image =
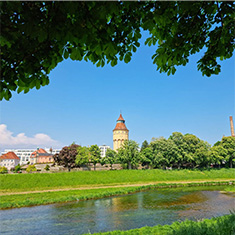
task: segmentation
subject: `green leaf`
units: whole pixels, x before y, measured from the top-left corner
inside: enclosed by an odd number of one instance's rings
[[[72,48],[72,53],[71,51],[70,58],[73,60],[77,60],[81,61],[83,57],[81,54],[81,52],[79,48]]]
[[[47,39],[47,35],[44,31],[40,31],[40,35],[39,33],[38,40],[40,44],[42,42],[45,41],[46,37]]]
[[[36,89],[40,89],[41,84],[40,80],[36,80]]]
[[[97,67],[100,67],[101,65],[101,60],[99,60],[96,64]]]
[[[129,52],[125,54],[124,59],[125,64],[126,63],[130,62],[132,54],[133,53]]]
[[[48,76],[44,75],[42,75],[41,78],[41,85],[44,86],[49,84],[49,80]]]
[[[24,90],[24,94],[28,93],[29,92],[29,88],[25,88]]]
[[[17,92],[18,94],[24,90],[24,87],[19,87],[17,90]]]
[[[67,49],[64,51],[64,59],[68,59],[69,55],[69,53]]]
[[[132,49],[134,53],[135,51],[136,53],[137,49],[133,44]]]
[[[115,59],[111,61],[111,65],[113,68],[116,64],[117,66],[117,60]]]
[[[3,95],[3,97],[7,100],[9,100],[12,96],[11,92],[8,90],[7,89]]]

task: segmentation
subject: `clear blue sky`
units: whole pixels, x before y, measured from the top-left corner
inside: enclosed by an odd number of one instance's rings
[[[174,132],[191,133],[212,144],[221,139],[223,135],[230,135],[229,115],[232,115],[235,122],[235,75],[234,56],[230,59],[222,62],[222,71],[218,76],[204,77],[197,70],[197,61],[201,58],[202,52],[190,57],[190,62],[184,67],[178,67],[174,76],[167,76],[156,71],[156,66],[152,64],[151,58],[156,48],[145,46],[142,38],[141,46],[134,55],[130,63],[119,62],[114,68],[108,65],[102,68],[98,68],[90,62],[83,62],[67,60],[59,64],[50,74],[50,84],[38,90],[34,89],[27,94],[13,94],[11,101],[3,101],[0,105],[1,115],[0,119],[2,136],[0,140],[0,151],[6,148],[25,147],[62,147],[70,144],[74,141],[84,146],[95,144],[101,145],[106,144],[112,146],[112,133],[121,110],[127,126],[130,131],[130,139],[137,141],[140,145],[146,139],[149,143],[151,138],[163,136],[167,138]],[[45,134],[40,136],[39,132]],[[46,141],[42,140],[45,136]]]

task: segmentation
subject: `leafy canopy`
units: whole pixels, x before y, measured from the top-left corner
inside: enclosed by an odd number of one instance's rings
[[[90,161],[93,163],[94,167],[94,171],[95,169],[95,165],[100,162],[101,158],[101,151],[98,146],[99,145],[91,145],[89,149],[90,155]]]
[[[89,159],[90,155],[89,148],[88,148],[84,146],[82,147],[82,146],[77,149],[77,153],[75,161],[76,165],[80,167],[83,166],[87,165],[89,163]]]
[[[76,167],[75,160],[77,155],[78,149],[81,147],[73,142],[70,146],[66,146],[62,148],[62,149],[59,153],[54,155],[53,157],[56,164],[61,165],[68,168],[69,172],[71,168],[75,168]]]
[[[130,62],[132,55],[140,45],[139,40],[143,31],[148,31],[150,35],[144,43],[149,46],[156,45],[156,51],[152,57],[154,63],[159,71],[170,75],[176,73],[176,66],[188,64],[188,57],[205,48],[205,55],[197,62],[198,69],[204,75],[218,74],[221,69],[216,58],[227,59],[232,56],[234,48],[234,18],[235,6],[234,2],[199,1],[192,2],[182,1],[163,2],[155,1],[135,1],[131,2],[123,1],[99,2],[95,1],[79,2],[58,1],[36,2],[17,2],[5,1],[0,3],[1,23],[1,33],[0,37],[1,57],[0,100],[4,99],[9,100],[12,95],[12,91],[27,93],[32,87],[38,89],[42,86],[49,84],[48,76],[51,70],[55,68],[58,63],[66,59],[91,61],[92,63],[102,67],[106,64],[116,65],[120,59],[126,63]]]
[[[116,151],[115,151],[111,149],[107,149],[105,157],[103,158],[103,162],[106,164],[110,164],[111,170],[112,168],[112,166],[113,164],[118,162],[118,157]]]
[[[138,143],[132,140],[124,140],[124,141],[122,145],[118,150],[118,155],[120,163],[126,165],[128,169],[132,169],[138,167],[139,161],[141,156],[140,155]]]

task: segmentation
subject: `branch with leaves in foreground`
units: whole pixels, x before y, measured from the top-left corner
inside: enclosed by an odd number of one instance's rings
[[[144,30],[149,31],[149,37],[145,40],[145,45],[156,46],[156,50],[152,57],[158,71],[170,74],[176,73],[176,66],[187,65],[189,56],[205,49],[204,55],[197,63],[198,70],[204,75],[209,76],[213,74],[219,74],[221,67],[217,61],[218,57],[222,60],[232,57],[234,49],[234,18],[235,6],[234,2],[198,1],[194,2],[180,1],[164,2],[154,1],[138,1],[130,2],[124,1],[98,2],[94,1],[80,2],[57,1],[37,2],[16,2],[6,1],[0,3],[1,25],[1,33],[0,37],[1,53],[0,99],[10,100],[13,91],[28,93],[31,88],[39,88],[49,84],[48,75],[59,63],[68,58],[80,61],[85,60],[102,67],[106,64],[116,65],[119,61],[130,62],[132,56],[140,45],[139,41]]]

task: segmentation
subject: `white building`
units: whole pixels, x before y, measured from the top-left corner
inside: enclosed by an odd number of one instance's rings
[[[30,157],[33,152],[37,150],[35,149],[6,149],[1,153],[4,154],[5,154],[9,152],[14,152],[20,159],[20,165],[24,165],[28,163],[29,161],[30,163]],[[55,154],[60,152],[60,150],[59,149],[55,149],[45,148],[45,150],[49,153]]]
[[[99,147],[101,151],[101,156],[102,158],[105,157],[107,150],[108,149],[110,149],[110,146],[104,145],[103,145],[99,146]]]
[[[2,154],[5,154],[9,152],[14,152],[20,159],[20,165],[27,164],[30,160],[30,155],[36,150],[34,149],[5,149],[3,153],[2,151]]]
[[[62,149],[56,149],[48,148],[44,148],[46,152],[54,155],[55,154],[59,153],[61,150]]]
[[[13,152],[7,152],[7,153],[2,155],[1,157],[0,155],[0,166],[5,167],[9,170],[10,170],[16,166],[20,163],[20,158]]]

